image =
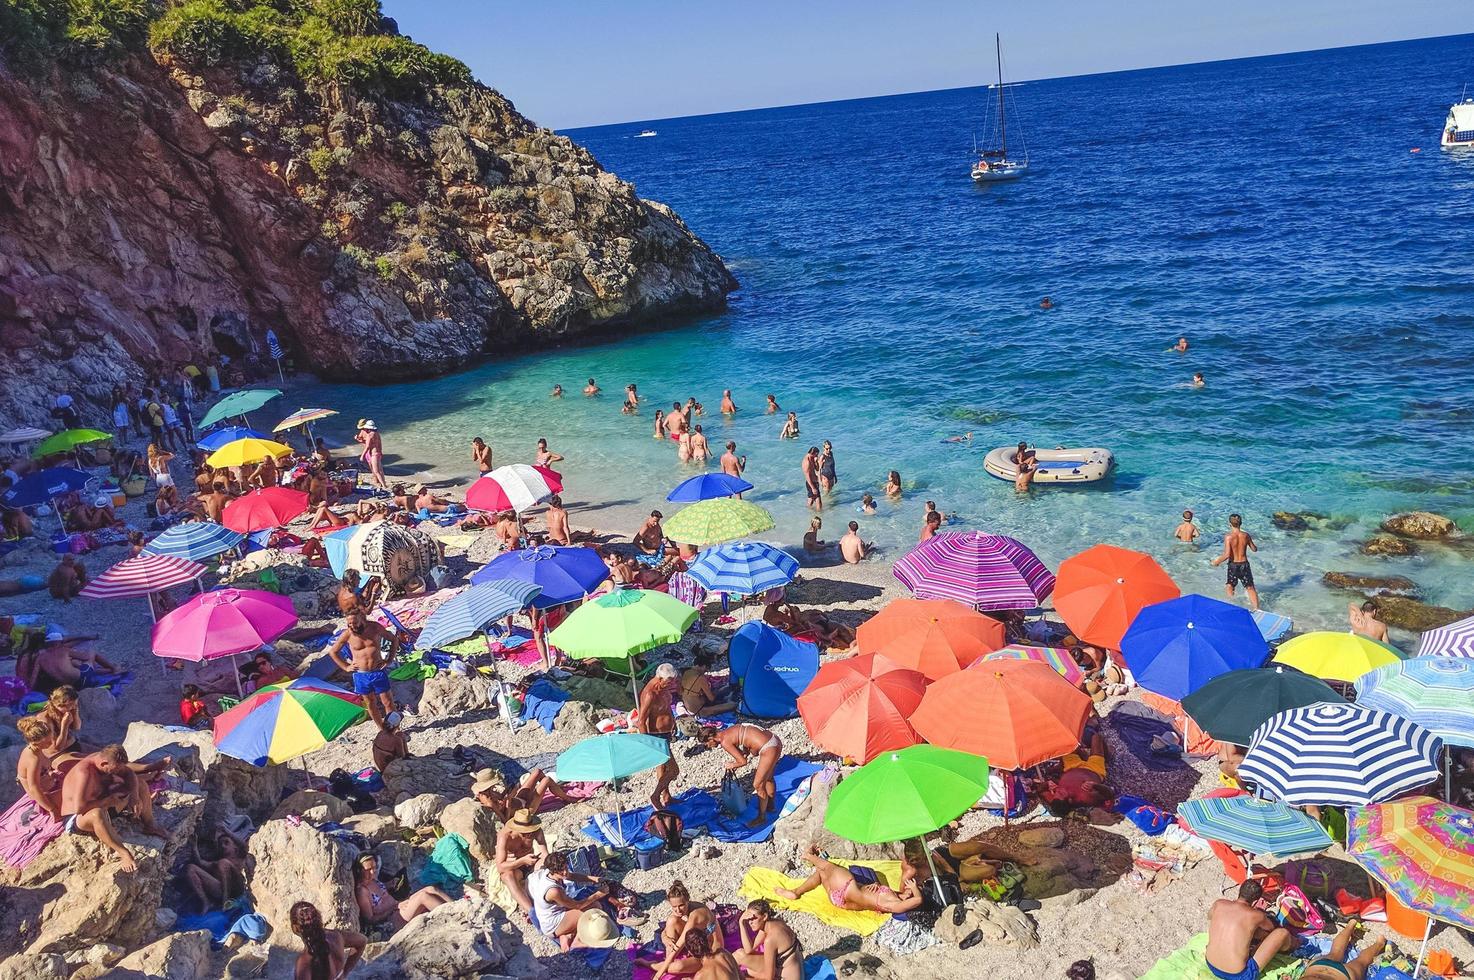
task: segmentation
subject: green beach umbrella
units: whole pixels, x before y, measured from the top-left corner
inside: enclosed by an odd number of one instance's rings
[[[735,498],[719,498],[700,501],[684,508],[671,517],[664,526],[665,535],[674,541],[699,546],[717,544],[773,529],[775,523],[767,510],[753,503]]]
[[[585,739],[557,756],[556,770],[559,780],[566,781],[610,782],[661,766],[670,759],[670,747],[665,741],[654,736],[627,732],[600,735]]]
[[[1241,746],[1250,745],[1254,731],[1270,717],[1282,711],[1324,702],[1343,703],[1345,699],[1319,678],[1281,665],[1267,667],[1233,670],[1219,675],[1181,699],[1181,705],[1188,716],[1213,739]]]
[[[631,684],[638,702],[632,658],[653,648],[678,641],[700,615],[697,610],[665,593],[648,590],[624,589],[614,591],[581,605],[561,624],[548,634],[548,643],[573,657],[631,661]]]
[[[71,429],[59,432],[45,439],[36,446],[32,453],[33,459],[70,452],[79,446],[113,439],[112,434],[92,429]]]
[[[202,430],[222,420],[244,415],[261,407],[271,400],[282,395],[282,391],[275,389],[245,389],[226,396],[213,406],[197,424]]]

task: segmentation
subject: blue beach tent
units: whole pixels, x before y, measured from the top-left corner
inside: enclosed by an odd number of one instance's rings
[[[745,624],[735,632],[729,645],[728,654],[732,677],[741,684],[740,712],[764,718],[784,718],[797,716],[796,700],[817,674],[819,663],[819,651],[815,644],[797,639],[760,621],[754,621]]]

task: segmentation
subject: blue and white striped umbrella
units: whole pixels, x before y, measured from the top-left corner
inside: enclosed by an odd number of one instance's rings
[[[1413,721],[1452,744],[1474,746],[1474,659],[1428,655],[1386,665],[1361,676],[1355,682],[1358,704],[1392,713]]]
[[[419,648],[427,649],[461,640],[478,632],[488,624],[526,607],[542,591],[539,586],[526,582],[505,579],[488,581],[473,585],[440,605],[427,619],[416,644]]]
[[[195,521],[174,525],[146,544],[142,550],[144,555],[168,555],[198,561],[217,555],[240,545],[246,535],[210,521]]]
[[[1417,655],[1421,657],[1436,656],[1474,658],[1474,615],[1447,625],[1429,630],[1421,634]]]
[[[734,541],[706,549],[689,565],[688,574],[708,591],[743,596],[755,595],[788,584],[797,574],[798,562],[792,555],[770,544],[748,541]]]
[[[1238,770],[1240,779],[1255,784],[1260,795],[1292,805],[1339,805],[1362,806],[1388,800],[1433,782],[1440,777],[1438,759],[1444,743],[1435,733],[1405,718],[1358,704],[1320,703],[1279,712],[1256,729],[1249,749]]]

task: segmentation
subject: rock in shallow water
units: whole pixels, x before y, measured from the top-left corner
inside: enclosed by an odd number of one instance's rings
[[[1392,515],[1385,519],[1380,526],[1383,531],[1404,537],[1419,540],[1439,540],[1453,537],[1458,531],[1457,525],[1449,517],[1429,512],[1416,511]]]
[[[1418,598],[1421,593],[1417,584],[1404,576],[1379,576],[1350,572],[1328,571],[1323,576],[1322,580],[1325,585],[1332,588],[1359,593],[1369,597],[1378,597],[1397,596],[1412,599]]]
[[[1470,612],[1424,603],[1410,598],[1395,596],[1382,596],[1377,599],[1379,617],[1390,627],[1416,632],[1420,632],[1446,625],[1467,616]]]
[[[1379,533],[1374,535],[1362,544],[1360,550],[1365,554],[1374,556],[1401,557],[1416,555],[1420,549],[1413,540],[1385,533]]]

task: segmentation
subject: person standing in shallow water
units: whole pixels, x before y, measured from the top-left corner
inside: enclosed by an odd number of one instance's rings
[[[1229,518],[1230,529],[1224,540],[1224,551],[1210,563],[1214,568],[1227,561],[1228,565],[1225,591],[1228,598],[1234,598],[1236,586],[1242,585],[1254,611],[1260,608],[1259,598],[1248,556],[1248,552],[1257,552],[1257,545],[1251,535],[1242,530],[1242,517],[1238,514],[1231,514]]]

